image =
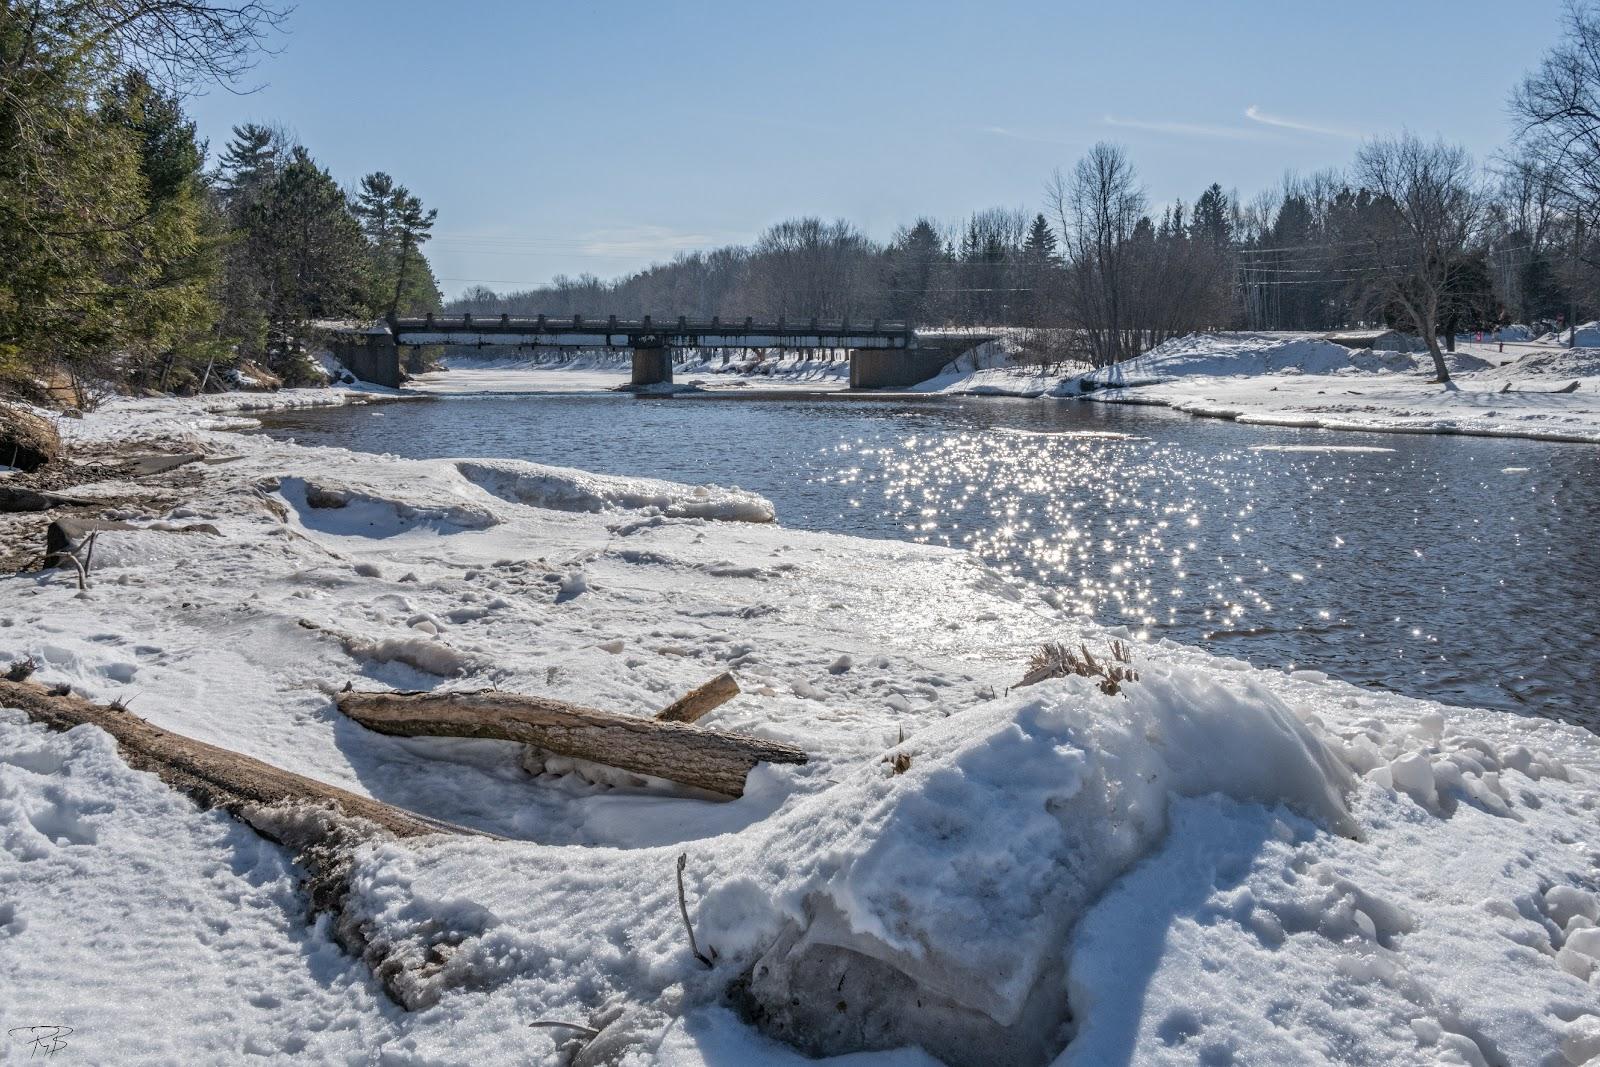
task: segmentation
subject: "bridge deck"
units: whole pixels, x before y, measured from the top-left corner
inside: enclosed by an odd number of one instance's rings
[[[784,321],[758,323],[752,319],[693,321],[683,318],[668,321],[570,318],[478,318],[471,316],[448,318],[429,315],[424,318],[393,318],[388,323],[396,343],[404,345],[458,344],[563,347],[654,348],[664,347],[727,348],[823,348],[898,349],[914,347],[914,333],[908,324],[875,321],[869,325],[848,322],[830,323]]]

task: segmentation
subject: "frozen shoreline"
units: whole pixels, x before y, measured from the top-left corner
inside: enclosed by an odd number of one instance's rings
[[[1351,351],[1309,334],[1216,334],[1180,338],[1119,366],[1091,373],[1056,374],[1001,364],[962,366],[917,387],[918,391],[960,395],[999,395],[1164,406],[1193,415],[1253,424],[1360,432],[1426,433],[1519,438],[1575,443],[1600,443],[1600,352],[1549,345],[1512,344],[1502,353],[1496,344],[1458,343],[1452,384],[1429,384],[1426,356]],[[1575,393],[1556,391],[1577,382]]]
[[[134,487],[151,501],[122,508],[143,530],[106,537],[83,598],[61,572],[0,578],[0,663],[32,654],[40,677],[101,701],[124,696],[149,721],[384,800],[513,839],[379,847],[360,860],[359,901],[378,929],[405,943],[441,923],[463,937],[447,975],[465,982],[424,1013],[401,1013],[319,927],[308,927],[284,852],[125,767],[97,731],[52,735],[0,710],[0,943],[17,962],[0,980],[0,1000],[78,1027],[80,1054],[125,1062],[297,1055],[403,1063],[548,1060],[561,1036],[525,1025],[540,1017],[604,1023],[608,1004],[630,1006],[638,1063],[807,1062],[736,1020],[722,991],[782,930],[826,901],[849,921],[856,945],[999,1018],[1029,1020],[1018,998],[1031,987],[1070,1000],[1077,1028],[1059,1063],[1191,1062],[1200,1054],[1260,1061],[1583,1062],[1600,1051],[1592,929],[1599,916],[1600,739],[1577,728],[1372,693],[1306,670],[1284,675],[1163,641],[1134,649],[1142,679],[1118,696],[1071,678],[1004,695],[1042,639],[1104,646],[1116,634],[1074,620],[960,552],[732,520],[768,518],[756,496],[501,461],[407,461],[221,433],[250,411],[379,395],[347,390],[177,401],[121,401],[64,428],[71,439],[199,447],[221,461]],[[810,766],[757,771],[743,800],[724,804],[558,762],[530,779],[507,743],[378,738],[339,720],[328,695],[348,680],[363,688],[490,685],[643,714],[724,667],[737,672],[746,693],[708,721],[802,745]],[[670,884],[677,853],[688,851],[692,917],[721,960],[709,973],[689,957]],[[209,991],[204,1000],[147,982],[152,960]],[[153,524],[173,519],[214,523],[221,538],[173,536]],[[347,648],[298,624],[301,618],[354,636]],[[345,495],[344,508],[312,507],[310,487]],[[920,1053],[899,1051],[852,1062],[927,1063]],[[911,756],[904,775],[887,770],[888,752]],[[1059,1043],[1026,1025],[1018,1040]]]

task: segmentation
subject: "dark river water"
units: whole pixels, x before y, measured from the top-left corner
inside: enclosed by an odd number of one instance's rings
[[[1243,426],[1140,407],[1024,400],[636,399],[619,394],[466,395],[366,407],[307,410],[268,418],[265,432],[280,438],[411,457],[510,457],[613,473],[742,486],[772,498],[784,526],[962,546],[1088,617],[1271,666],[1319,669],[1357,684],[1468,705],[1529,712],[1600,726],[1600,447],[1444,436],[1342,433]]]

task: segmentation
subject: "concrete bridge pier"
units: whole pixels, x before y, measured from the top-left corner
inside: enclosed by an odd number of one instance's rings
[[[632,351],[632,370],[631,383],[637,386],[673,383],[672,356],[671,350],[663,345],[654,347],[635,347]]]
[[[936,376],[953,357],[951,352],[941,347],[928,349],[852,349],[849,354],[850,370],[849,382],[852,389],[892,388],[910,386]]]

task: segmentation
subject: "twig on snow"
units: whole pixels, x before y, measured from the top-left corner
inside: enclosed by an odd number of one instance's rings
[[[585,1025],[557,1020],[538,1020],[527,1024],[530,1027],[568,1029],[579,1033],[591,1039],[597,1037],[601,1031]]]
[[[687,853],[682,853],[678,858],[676,867],[678,899],[682,919],[687,933],[693,956],[701,963],[709,969],[714,967],[713,960],[700,952],[697,945],[693,928],[688,915],[683,877],[687,861]]]

